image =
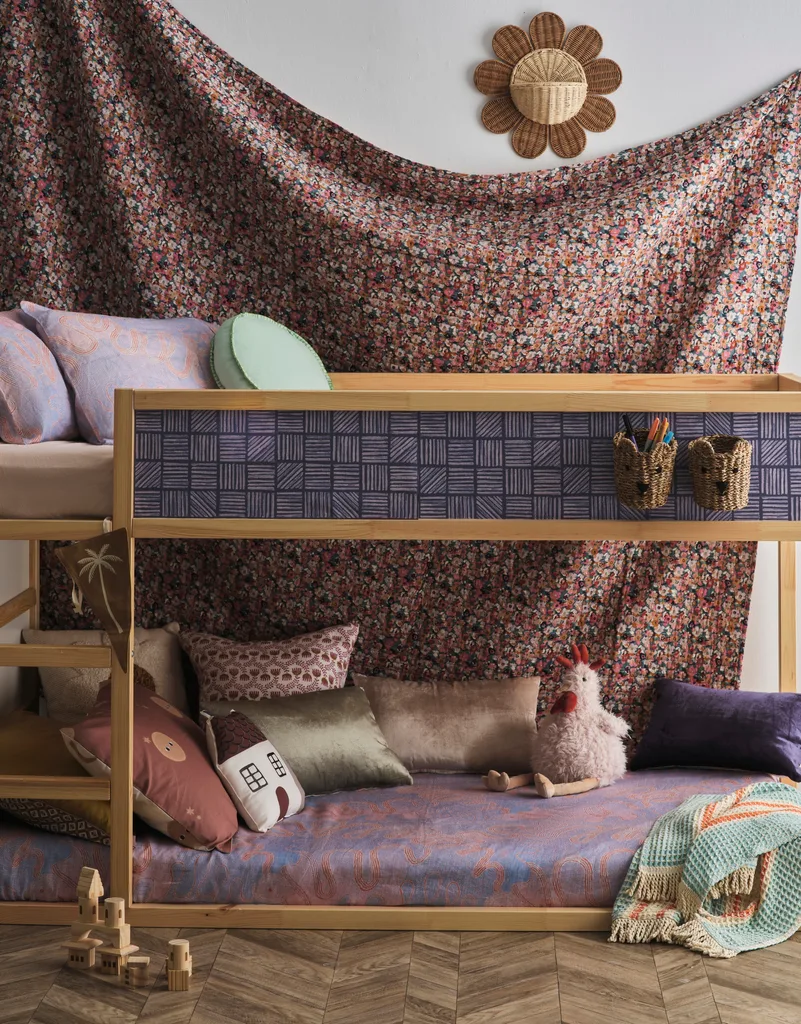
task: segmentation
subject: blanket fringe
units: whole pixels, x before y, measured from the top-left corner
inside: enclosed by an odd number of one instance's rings
[[[677,927],[676,921],[668,915],[659,918],[651,916],[645,916],[635,919],[628,917],[621,917],[613,921],[609,942],[629,943],[629,944],[653,942],[674,943],[673,936]]]
[[[657,867],[651,868],[640,865],[634,883],[628,891],[633,899],[645,902],[676,903],[682,870],[680,866],[672,867]]]
[[[733,895],[750,895],[753,891],[756,875],[755,867],[743,866],[734,871],[714,885],[709,892],[709,897],[715,899]]]

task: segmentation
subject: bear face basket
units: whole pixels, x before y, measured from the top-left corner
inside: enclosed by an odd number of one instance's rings
[[[689,464],[692,476],[695,502],[705,509],[719,511],[733,511],[747,506],[749,497],[752,446],[746,439],[727,435],[710,435],[693,440],[689,445]]]
[[[648,430],[638,429],[634,431],[637,442],[637,448],[622,430],[614,436],[614,469],[617,495],[620,502],[628,507],[639,510],[656,509],[666,504],[671,489],[678,446],[674,437],[669,444],[662,442],[655,445],[648,451],[643,451],[648,435]]]

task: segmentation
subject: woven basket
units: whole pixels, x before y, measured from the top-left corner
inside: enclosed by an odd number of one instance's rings
[[[697,504],[704,508],[717,511],[732,511],[747,506],[749,497],[752,445],[742,438],[726,435],[711,435],[696,439],[689,444],[689,463],[693,481],[694,497]]]
[[[647,453],[642,450],[648,436],[648,430],[638,429],[635,434],[640,451],[637,450],[622,430],[614,436],[614,467],[617,495],[620,502],[628,507],[639,510],[659,508],[666,504],[671,488],[678,445],[674,437],[668,445],[660,443]]]

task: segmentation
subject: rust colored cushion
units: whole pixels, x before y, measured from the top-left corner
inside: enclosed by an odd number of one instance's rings
[[[87,775],[85,769],[74,761],[62,744],[58,722],[22,711],[18,711],[0,718],[0,774],[57,776],[66,777]],[[52,800],[5,798],[0,801],[1,809],[33,826],[46,831],[68,835],[100,843],[109,844],[110,806],[109,802],[86,799]]]
[[[390,747],[411,772],[468,772],[483,773],[491,769],[517,774],[531,771],[531,747],[536,728],[537,701],[540,681],[538,677],[523,677],[511,679],[423,682],[354,675],[354,684],[365,690],[376,720]]]
[[[243,642],[226,639],[209,634],[188,631],[179,634],[179,639],[190,659],[199,683],[201,708],[209,702],[251,700],[296,695],[341,687],[345,684],[350,659],[359,631],[358,624],[349,624],[329,628],[279,641]]]
[[[163,698],[138,684],[134,684],[134,732],[133,755],[134,807],[137,814],[155,828],[191,849],[230,851],[232,838],[237,829],[237,812],[208,758],[204,734],[194,722]],[[111,723],[110,684],[101,688],[94,707],[86,719],[61,731],[69,752],[92,776],[109,777]]]

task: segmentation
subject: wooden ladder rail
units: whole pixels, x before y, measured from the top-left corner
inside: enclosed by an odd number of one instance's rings
[[[112,519],[114,529],[127,528],[129,543],[129,576],[127,584],[130,589],[131,619],[128,642],[129,656],[127,665],[121,666],[116,656],[112,658],[111,677],[111,765],[110,896],[124,898],[129,908],[133,901],[133,716],[134,712],[132,667],[134,654],[134,544],[133,537],[134,463],[134,393],[130,390],[116,390],[115,395],[114,430],[114,465]]]

